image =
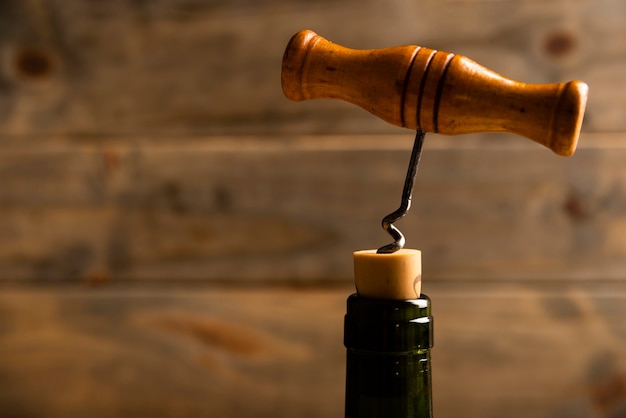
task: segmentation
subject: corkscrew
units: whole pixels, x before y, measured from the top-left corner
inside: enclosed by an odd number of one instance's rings
[[[394,242],[379,249],[378,253],[392,253],[404,247],[404,235],[392,224],[407,213],[410,207],[413,185],[425,132],[453,135],[483,132],[506,132],[521,135],[549,148],[558,155],[569,156],[575,152],[587,100],[588,86],[582,81],[548,84],[528,84],[508,79],[463,56],[413,45],[371,50],[354,50],[335,44],[309,30],[303,30],[294,35],[288,43],[283,57],[281,78],[283,91],[288,99],[298,101],[319,98],[340,99],[357,105],[391,124],[415,130],[417,134],[404,186],[400,208],[383,219],[383,228],[394,238]]]
[[[422,148],[425,136],[425,132],[418,130],[416,134],[403,189],[400,207],[395,211],[384,217],[382,221],[382,228],[389,233],[395,241],[379,248],[376,253],[382,254],[386,254],[395,252],[403,248],[405,244],[405,238],[398,228],[392,225],[397,221],[406,215],[410,208],[414,183],[419,163]]]

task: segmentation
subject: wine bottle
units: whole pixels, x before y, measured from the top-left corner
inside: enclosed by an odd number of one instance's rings
[[[377,296],[383,293],[379,290],[373,295],[358,292],[348,297],[344,326],[344,344],[347,350],[346,363],[346,385],[345,418],[432,418],[432,411],[430,351],[433,345],[433,322],[430,299],[424,294],[411,299],[393,299],[387,294],[384,299]],[[393,254],[370,254],[370,260],[387,262]],[[359,289],[358,261],[355,254],[355,278]],[[378,277],[382,283],[388,283],[389,277]],[[368,274],[378,269],[366,265]],[[401,265],[396,261],[392,261],[392,265]],[[369,277],[365,280],[370,283],[373,279]],[[421,279],[421,263],[419,267]],[[415,277],[414,273],[407,276]],[[383,267],[382,271],[390,269]]]

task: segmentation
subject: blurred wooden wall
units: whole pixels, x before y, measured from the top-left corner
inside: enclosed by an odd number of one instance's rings
[[[389,240],[379,226],[380,218],[397,207],[413,134],[387,125],[359,108],[338,101],[288,102],[280,91],[280,63],[284,46],[293,33],[307,27],[340,44],[360,49],[413,43],[463,54],[512,78],[537,84],[581,79],[590,85],[589,105],[577,154],[562,158],[523,138],[498,134],[450,137],[428,134],[410,214],[399,224],[411,246],[424,250],[424,290],[434,301],[437,343],[433,353],[435,417],[626,418],[626,40],[626,3],[621,0],[399,0],[387,1],[187,0],[121,1],[4,0],[0,6],[0,417],[341,417],[343,412],[344,356],[342,325],[345,299],[352,290],[352,250],[378,247]]]

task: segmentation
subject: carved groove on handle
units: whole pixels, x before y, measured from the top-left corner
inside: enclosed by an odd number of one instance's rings
[[[413,53],[412,57],[405,76],[402,92],[400,118],[401,116],[401,126],[406,128],[405,121],[405,107],[407,92],[409,87],[409,83],[410,77],[416,58],[418,54],[422,47],[417,47]]]
[[[420,75],[421,77],[419,87],[417,91],[418,97],[416,105],[416,130],[422,130],[421,118],[421,114],[423,94],[425,87],[426,82],[430,67],[432,61],[437,52],[433,50],[429,50],[430,53],[426,61],[425,67],[423,71]]]
[[[433,109],[433,132],[438,133],[438,119],[439,107],[444,81],[446,77],[447,72],[451,62],[454,57],[454,54],[449,54],[446,59],[441,75],[438,81],[434,104]]]

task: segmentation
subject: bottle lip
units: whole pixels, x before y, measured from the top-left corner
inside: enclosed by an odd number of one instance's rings
[[[419,298],[402,300],[392,299],[383,299],[367,297],[354,293],[347,298],[347,315],[353,315],[362,318],[369,318],[377,320],[394,321],[406,321],[431,316],[431,300],[427,295],[421,294]]]
[[[403,300],[391,300],[367,298],[354,294],[347,299],[347,312],[344,319],[344,345],[349,349],[353,349],[384,353],[404,353],[433,348],[433,321],[430,300],[426,295],[421,295],[419,299]]]

